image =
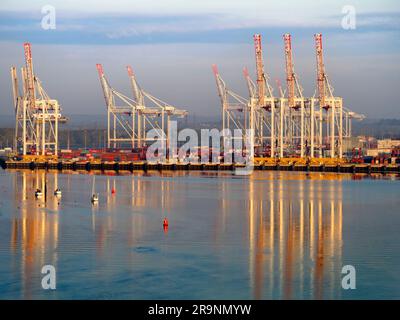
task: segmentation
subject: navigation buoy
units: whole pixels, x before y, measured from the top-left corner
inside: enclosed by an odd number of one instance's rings
[[[168,227],[168,219],[166,218],[164,218],[163,223],[163,227],[166,228]]]
[[[54,195],[58,197],[61,197],[62,194],[61,189],[57,188],[54,192]]]
[[[39,189],[38,188],[35,192],[35,197],[37,198],[41,198],[43,194],[41,190]]]
[[[116,189],[114,188],[112,188],[111,193],[114,194],[116,193]]]
[[[96,193],[92,194],[91,199],[92,204],[97,204],[99,199],[98,196],[98,194],[94,194]]]

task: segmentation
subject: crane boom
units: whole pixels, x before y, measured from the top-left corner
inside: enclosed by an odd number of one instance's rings
[[[109,87],[106,80],[102,65],[100,64],[96,64],[96,66],[99,76],[103,91],[104,97],[107,106],[109,104],[109,100],[110,96],[109,91]]]
[[[279,79],[275,79],[276,83],[277,86],[279,90],[280,96],[282,99],[284,96],[284,91],[283,91],[281,83]]]
[[[144,104],[144,97],[142,92],[138,84],[132,68],[132,67],[128,65],[127,67],[127,71],[130,79],[133,92],[135,99],[138,105],[143,106]]]
[[[245,78],[247,85],[249,93],[250,98],[252,99],[256,97],[256,90],[257,90],[254,83],[250,77],[249,74],[248,70],[245,66],[243,69],[243,74]]]
[[[285,57],[286,65],[286,76],[288,95],[288,103],[289,107],[298,107],[297,103],[296,98],[303,98],[302,88],[299,83],[297,75],[295,71],[293,59],[293,54],[291,40],[291,34],[284,34],[283,38],[284,38]]]
[[[36,99],[35,94],[35,87],[34,83],[35,83],[34,79],[33,66],[32,60],[31,47],[30,43],[24,43],[25,63],[26,65],[25,69],[26,83],[27,89],[26,87],[26,92],[28,96],[28,99],[30,108],[34,109],[35,107],[35,103]]]
[[[17,105],[19,96],[18,87],[18,80],[16,68],[13,66],[10,71],[11,71],[12,86],[13,92],[13,99],[15,111],[17,109]]]
[[[225,84],[221,78],[219,74],[217,66],[214,64],[213,63],[212,68],[215,77],[218,93],[220,97],[223,108],[227,103],[227,98]]]
[[[255,54],[256,60],[256,66],[257,82],[258,98],[258,102],[259,106],[263,107],[265,104],[265,78],[263,61],[262,54],[261,35],[259,34],[255,34],[254,37]]]
[[[323,59],[322,35],[322,34],[314,34],[316,50],[317,74],[317,83],[318,93],[319,103],[321,107],[326,107],[326,101],[325,103],[326,93],[326,76],[324,64]]]
[[[293,64],[292,52],[291,41],[291,35],[289,34],[284,34],[283,38],[284,38],[285,55],[286,67],[286,78],[288,94],[288,103],[289,107],[294,107],[295,105],[295,78]]]

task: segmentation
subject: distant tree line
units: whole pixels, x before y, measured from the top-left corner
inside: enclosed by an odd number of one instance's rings
[[[353,121],[353,136],[363,135],[376,137],[378,139],[389,138],[396,139],[400,139],[400,119],[366,119],[359,122],[357,121]]]
[[[85,146],[88,148],[101,148],[105,146],[106,130],[102,129],[76,129],[72,130],[59,130],[59,149],[74,148],[85,148]],[[0,148],[9,147],[13,146],[14,133],[14,129],[10,128],[0,128]]]

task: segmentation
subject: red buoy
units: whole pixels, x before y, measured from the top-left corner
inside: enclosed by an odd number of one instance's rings
[[[114,188],[112,188],[111,193],[114,194],[116,193],[116,189]]]
[[[164,218],[163,222],[163,226],[164,228],[168,227],[168,219],[166,218]]]

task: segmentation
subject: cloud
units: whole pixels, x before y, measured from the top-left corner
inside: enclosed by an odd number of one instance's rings
[[[246,97],[246,87],[241,74],[242,66],[248,66],[254,76],[254,56],[252,42],[252,34],[257,32],[263,35],[265,66],[272,80],[276,78],[284,79],[284,60],[282,48],[282,33],[292,32],[296,69],[307,95],[313,94],[315,87],[315,55],[312,34],[318,31],[324,33],[325,60],[328,73],[339,95],[343,95],[349,107],[370,116],[384,115],[398,117],[396,92],[393,88],[400,85],[396,60],[399,56],[400,42],[399,38],[400,4],[396,1],[361,1],[347,0],[321,1],[309,0],[295,1],[239,0],[189,0],[81,1],[12,1],[2,0],[0,4],[0,47],[2,51],[1,68],[6,71],[12,64],[23,65],[22,42],[29,40],[33,43],[35,67],[50,94],[60,100],[68,112],[75,113],[84,109],[94,113],[105,108],[94,66],[95,62],[103,62],[112,84],[126,93],[130,93],[124,66],[130,62],[138,72],[141,84],[154,95],[198,113],[219,114],[219,102],[210,68],[211,63],[217,63],[231,89]],[[57,11],[57,30],[44,31],[40,27],[41,5],[54,5]],[[349,4],[355,6],[357,14],[357,29],[349,31],[341,29],[342,7]],[[0,76],[0,96],[11,99],[9,77],[8,72]],[[54,69],[63,76],[55,81]],[[382,100],[385,105],[378,108]]]
[[[293,30],[302,30],[310,35],[316,32],[334,32],[339,34],[345,32],[341,27],[342,15],[328,15],[305,18],[300,14],[293,17],[289,15],[282,16],[268,13],[250,19],[249,15],[237,16],[230,13],[201,15],[197,14],[168,16],[153,15],[143,16],[124,13],[117,16],[100,14],[89,17],[67,17],[57,14],[56,30],[47,31],[42,29],[40,24],[42,16],[38,13],[36,17],[9,11],[0,12],[0,39],[12,41],[24,41],[29,38],[33,42],[43,43],[98,44],[125,44],[154,43],[221,42],[244,42],[254,32],[271,34],[289,32]],[[400,13],[393,13],[384,12],[377,14],[357,14],[357,29],[353,33],[400,31]]]
[[[393,29],[400,30],[400,13],[386,12],[385,13],[369,14],[362,14],[357,17],[357,24],[359,27],[382,28],[389,29]]]
[[[267,13],[278,14],[282,17],[289,14],[289,18],[296,18],[296,16],[319,15],[323,14],[330,15],[335,11],[339,14],[343,6],[348,5],[352,5],[357,9],[358,13],[377,13],[385,11],[399,12],[398,0],[382,0],[378,2],[375,0],[338,0],[326,1],[304,0],[300,1],[296,0],[277,1],[265,0],[181,0],[116,0],[112,1],[106,0],[71,0],[67,1],[61,0],[2,0],[1,8],[17,11],[29,10],[34,11],[46,5],[52,5],[58,10],[65,13],[100,14],[124,14],[172,16],[180,15],[207,14],[231,14],[245,16],[256,16],[269,15]]]
[[[84,1],[72,0],[68,1],[54,0],[21,0],[17,1],[3,0],[0,6],[2,12],[24,13],[24,18],[34,15],[40,17],[43,5],[52,5],[56,10],[58,18],[69,20],[78,19],[82,20],[109,17],[131,18],[131,24],[136,25],[135,18],[144,17],[160,23],[165,19],[168,26],[175,22],[181,22],[179,17],[192,17],[196,22],[201,17],[210,24],[210,28],[227,29],[279,26],[292,27],[296,26],[305,27],[339,27],[343,15],[342,10],[343,6],[353,5],[358,16],[370,15],[370,19],[362,22],[368,24],[377,22],[374,16],[389,13],[400,14],[400,7],[397,1],[391,0],[374,1],[368,0],[336,0],[326,1],[304,0],[300,1],[296,0],[277,1],[267,0],[153,0],[117,0],[113,1],[99,0],[88,0]],[[197,24],[199,29],[205,25]],[[126,28],[133,28],[129,23]],[[386,23],[382,19],[379,23]],[[152,29],[148,25],[146,29]]]

